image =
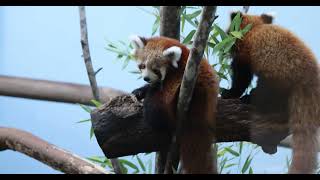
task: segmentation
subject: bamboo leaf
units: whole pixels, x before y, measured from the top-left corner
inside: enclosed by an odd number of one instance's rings
[[[247,171],[251,163],[252,159],[249,154],[248,157],[247,157],[245,162],[242,168],[241,172],[244,173]]]
[[[143,163],[139,157],[140,156],[136,156],[136,157],[141,168],[145,173],[146,171],[146,169]]]
[[[183,41],[183,44],[188,44],[192,39],[196,31],[197,30],[193,30],[189,32],[189,33]]]
[[[240,155],[239,153],[235,151],[228,147],[225,148],[226,150],[227,151],[231,154],[237,157]]]
[[[103,104],[102,103],[94,99],[93,99],[91,100],[90,100],[93,104],[94,105],[97,107],[99,107]]]
[[[82,123],[87,122],[92,120],[90,119],[84,119],[86,120],[82,120],[75,123]]]
[[[92,109],[85,105],[81,104],[79,104],[82,109],[89,113],[93,112],[92,111]]]
[[[222,39],[223,40],[228,37],[226,33],[218,26],[215,24],[214,23],[214,28],[219,34]]]

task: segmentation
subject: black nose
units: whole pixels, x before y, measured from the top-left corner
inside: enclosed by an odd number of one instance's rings
[[[150,80],[150,78],[148,77],[144,77],[144,81],[149,82]]]

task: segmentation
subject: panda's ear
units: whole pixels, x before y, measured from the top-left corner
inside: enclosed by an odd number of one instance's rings
[[[272,24],[273,20],[275,15],[272,13],[264,13],[265,14],[261,14],[260,18],[261,16],[262,19],[264,23],[268,24]]]
[[[141,49],[145,47],[143,46],[145,46],[147,42],[146,38],[138,36],[139,35],[131,35],[129,38],[134,49]]]
[[[171,46],[173,47],[168,48],[163,51],[163,57],[164,55],[166,59],[170,60],[173,67],[178,68],[178,61],[180,60],[182,53],[182,49],[180,47],[176,46]]]
[[[242,17],[243,13],[242,15],[242,12],[238,11],[235,11],[231,12],[230,16],[231,20],[233,20],[235,16],[239,13],[240,13],[240,17]]]

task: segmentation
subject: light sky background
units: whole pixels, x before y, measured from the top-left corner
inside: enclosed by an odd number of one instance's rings
[[[89,84],[85,67],[81,54],[80,31],[78,7],[0,7],[0,75],[6,75],[85,84]],[[96,155],[101,156],[103,155],[95,139],[89,140],[89,123],[75,124],[79,120],[88,119],[89,115],[77,105],[0,96],[0,125],[22,129],[30,132],[60,147],[84,157]],[[128,43],[128,36],[132,34],[139,34],[147,37],[151,35],[151,28],[155,18],[136,7],[86,7],[90,49],[94,68],[104,67],[97,77],[98,85],[116,88],[129,92],[144,84],[143,80],[137,80],[137,76],[128,72],[137,68],[132,61],[125,70],[121,70],[122,62],[115,61],[115,54],[105,50],[106,39],[113,41],[123,40]],[[317,19],[320,15],[320,7],[274,7],[252,6],[248,13],[259,14],[266,12],[276,12],[275,23],[287,28],[299,36],[313,51],[319,60],[320,54],[319,48],[320,36],[318,32],[320,23]],[[22,154],[10,151],[2,151],[0,155],[0,173],[60,173],[47,166]],[[291,150],[280,148],[275,155],[268,155],[261,152],[255,156],[252,167],[255,173],[284,173],[286,168],[286,156],[290,155]],[[242,7],[218,7],[217,13],[219,17],[216,22],[225,29],[229,23],[229,15],[232,10],[241,10]],[[149,6],[143,8],[153,10]]]

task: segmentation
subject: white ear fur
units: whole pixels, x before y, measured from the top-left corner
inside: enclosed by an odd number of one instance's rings
[[[180,59],[181,58],[182,50],[181,48],[176,46],[173,46],[163,51],[163,55],[166,56],[172,56],[171,58],[173,59],[169,59],[173,62],[171,62],[174,67],[177,68],[178,68],[178,63],[177,63]]]
[[[133,44],[134,49],[140,49],[144,47],[144,44],[142,40],[140,39],[142,38],[136,35],[132,35],[130,36],[129,37],[129,38],[131,42],[132,46]]]

